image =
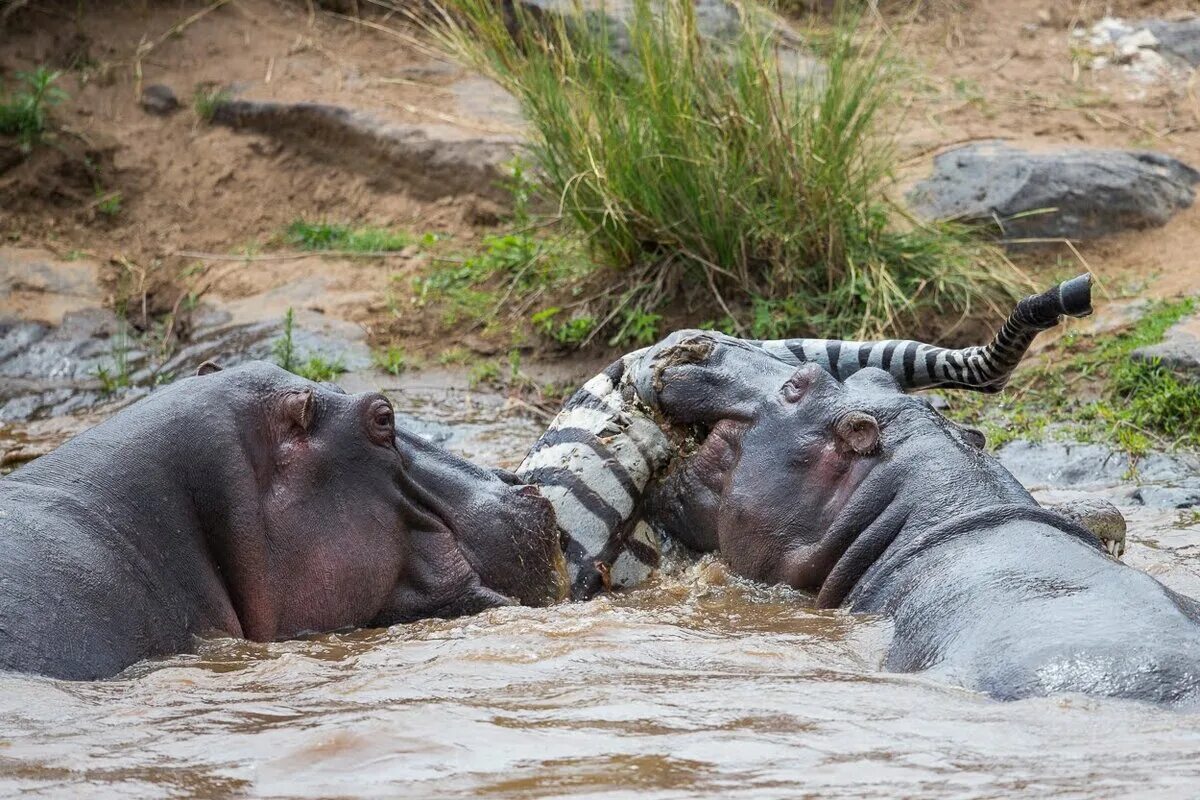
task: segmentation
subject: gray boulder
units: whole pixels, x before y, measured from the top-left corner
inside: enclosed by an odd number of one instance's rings
[[[1076,149],[1029,152],[998,142],[984,142],[951,150],[935,157],[933,174],[910,190],[907,198],[915,214],[927,219],[999,224],[1003,239],[1046,238],[1090,239],[1121,231],[1160,226],[1194,201],[1194,186],[1200,179],[1200,172],[1167,155],[1143,151]]]

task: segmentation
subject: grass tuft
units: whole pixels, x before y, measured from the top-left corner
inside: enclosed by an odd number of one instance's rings
[[[39,67],[32,72],[15,72],[19,88],[6,96],[0,104],[0,134],[16,136],[21,150],[27,152],[40,141],[47,126],[47,109],[64,101],[68,96],[65,91],[54,85],[61,75],[59,71],[51,71],[44,67]]]
[[[284,369],[299,376],[316,382],[331,381],[346,370],[344,363],[337,357],[329,358],[316,353],[305,357],[300,354],[294,340],[294,309],[289,307],[284,315],[282,335],[274,342],[272,348],[277,364]]]
[[[206,123],[211,122],[216,114],[217,109],[231,98],[231,92],[226,88],[214,86],[202,86],[196,90],[193,96],[193,109],[198,119]]]
[[[312,222],[297,218],[285,229],[285,239],[291,244],[306,250],[336,250],[356,252],[383,252],[396,251],[417,243],[432,243],[435,239],[431,234],[419,239],[409,234],[380,227],[353,227],[349,225],[325,222]]]
[[[999,251],[976,240],[961,226],[921,226],[887,203],[883,195],[895,158],[883,119],[903,74],[885,42],[856,40],[855,20],[842,20],[829,40],[820,76],[798,80],[779,65],[773,32],[751,8],[743,30],[730,45],[715,44],[698,35],[694,6],[687,0],[634,0],[627,30],[615,30],[578,12],[534,17],[513,3],[517,37],[492,0],[452,0],[436,34],[452,52],[494,78],[519,99],[532,127],[531,155],[548,195],[558,199],[564,216],[610,269],[596,279],[604,287],[589,313],[618,340],[695,286],[729,311],[731,328],[791,335],[818,331],[825,336],[882,336],[921,326],[929,316],[967,313],[1008,303],[1017,291],[1016,275]]]

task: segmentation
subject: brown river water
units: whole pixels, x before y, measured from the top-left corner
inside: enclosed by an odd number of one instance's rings
[[[0,795],[42,797],[588,797],[657,799],[691,797],[1200,797],[1200,716],[1128,702],[1063,696],[1004,704],[918,676],[883,674],[877,668],[891,632],[884,621],[810,609],[806,596],[731,579],[716,560],[678,568],[632,593],[543,609],[505,608],[474,617],[265,644],[220,639],[201,643],[197,654],[137,665],[113,680],[85,684],[0,675]],[[512,463],[534,439],[540,425],[458,397],[434,406],[409,398],[424,432],[483,462]],[[1200,528],[1177,512],[1122,508],[1130,514],[1131,542],[1125,559],[1186,593],[1200,597]],[[1038,496],[1054,502],[1073,495],[1049,488]]]

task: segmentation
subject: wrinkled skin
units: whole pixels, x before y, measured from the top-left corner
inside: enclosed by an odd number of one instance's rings
[[[348,395],[260,362],[224,371],[212,366],[155,393],[0,481],[0,667],[71,679],[105,678],[139,659],[190,650],[194,635],[226,635],[265,641],[354,626],[380,626],[432,616],[456,616],[503,604],[549,602],[562,595],[561,562],[552,510],[537,491],[465,462],[394,426],[392,407],[381,394]]]
[[[925,671],[1005,700],[1068,691],[1192,705],[1200,696],[1200,603],[1171,591],[1151,577],[1108,558],[1095,537],[1066,518],[1039,507],[1021,484],[980,448],[975,436],[945,419],[920,398],[902,394],[890,375],[868,368],[841,383],[813,365],[792,371],[728,340],[684,334],[661,346],[658,374],[640,384],[638,393],[677,425],[694,425],[709,435],[653,495],[652,513],[671,532],[701,549],[718,549],[737,574],[816,593],[816,606],[887,615],[896,625],[884,666],[894,671]]]

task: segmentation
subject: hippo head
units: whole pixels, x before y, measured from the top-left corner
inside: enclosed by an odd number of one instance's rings
[[[206,441],[188,441],[200,462],[205,450],[216,447],[224,465],[216,484],[197,492],[207,538],[246,637],[263,640],[359,625],[380,626],[427,617],[461,615],[518,601],[530,604],[550,603],[566,592],[552,508],[534,487],[515,485],[396,427],[392,405],[381,393],[346,394],[335,387],[306,380],[261,361],[224,371],[206,364],[195,378],[175,385],[197,397],[198,413],[206,417]]]
[[[945,419],[922,397],[903,394],[889,373],[867,368],[840,382],[812,363],[795,370],[752,346],[704,333],[666,344],[656,361],[655,386],[641,387],[672,422],[698,427],[705,439],[690,459],[692,491],[678,493],[682,497],[712,495],[716,519],[715,544],[735,572],[750,578],[816,592],[819,607],[837,607],[909,520],[945,509],[944,498],[905,492],[915,475],[921,484],[965,488],[963,481],[986,481],[1007,495],[1027,497],[1017,482],[982,452],[982,435]]]

